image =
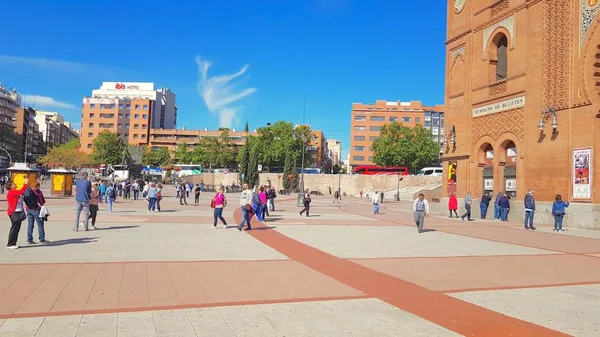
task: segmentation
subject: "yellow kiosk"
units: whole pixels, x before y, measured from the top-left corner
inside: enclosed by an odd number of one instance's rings
[[[25,183],[29,186],[34,186],[37,180],[39,170],[32,168],[28,167],[26,163],[15,163],[14,166],[7,169],[11,174],[11,181],[17,185],[17,189],[21,189]]]
[[[56,196],[72,196],[72,190],[74,177],[77,172],[64,169],[52,169],[48,171],[51,175],[51,195]]]

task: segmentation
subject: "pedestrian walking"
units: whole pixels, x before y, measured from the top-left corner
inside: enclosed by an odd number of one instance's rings
[[[375,214],[379,214],[379,210],[381,201],[381,195],[377,192],[379,191],[375,191],[372,198],[373,212]]]
[[[494,203],[494,219],[499,220],[500,218],[500,210],[499,201],[503,194],[502,192],[499,192],[496,196]]]
[[[153,212],[156,210],[156,206],[157,198],[158,191],[155,184],[151,183],[148,192],[147,201],[148,199],[148,212]]]
[[[536,230],[536,229],[533,224],[534,217],[535,211],[535,200],[533,194],[533,190],[529,190],[527,194],[524,199],[525,216],[524,223],[524,227],[525,229]]]
[[[179,193],[178,193],[180,201],[180,205],[189,205],[187,204],[186,191],[186,187],[187,185],[189,189],[189,185],[184,180],[183,184],[179,185]]]
[[[25,211],[23,199],[22,197],[28,187],[25,183],[21,189],[17,189],[17,185],[11,182],[10,188],[7,194],[7,214],[11,222],[8,239],[7,248],[12,249],[18,249],[19,247],[17,244],[19,231],[22,223],[27,217]]]
[[[91,183],[88,179],[88,173],[84,171],[81,178],[76,181],[75,186],[75,199],[76,203],[75,222],[75,226],[74,231],[78,231],[79,227],[79,222],[81,213],[83,212],[84,218],[84,229],[88,231],[89,216],[90,212],[91,188]]]
[[[238,230],[241,231],[245,223],[247,224],[247,230],[251,230],[251,219],[253,210],[252,209],[253,192],[249,189],[248,184],[243,184],[243,190],[240,196],[240,205],[242,212],[242,217],[241,222],[238,227]]]
[[[268,201],[268,196],[264,186],[260,187],[259,194],[259,196],[261,204],[260,210],[263,221],[265,220],[267,215],[268,215],[267,205]]]
[[[271,211],[275,211],[275,206],[274,201],[277,196],[275,189],[273,187],[269,187],[271,188],[268,191],[268,206],[269,206]]]
[[[383,204],[384,194],[384,193],[382,190],[380,193],[380,204]]]
[[[163,185],[160,183],[159,182],[156,186],[157,190],[157,194],[156,207],[157,212],[161,212],[161,207],[162,193]]]
[[[363,190],[360,190],[359,195],[360,193],[360,197],[362,200],[363,196],[363,192],[364,194]]]
[[[500,210],[500,217],[501,221],[508,221],[508,216],[510,209],[510,202],[507,194],[505,192],[500,198],[498,203]]]
[[[96,229],[96,223],[99,206],[98,207],[99,198],[98,183],[93,183],[90,195],[89,211],[91,222],[91,229]]]
[[[228,227],[226,220],[223,217],[223,211],[227,204],[227,201],[222,187],[218,186],[216,190],[216,194],[211,202],[211,206],[214,206],[213,217],[214,217],[213,228],[217,229],[217,225],[219,218],[222,223],[225,229]]]
[[[194,204],[197,206],[199,204],[201,189],[199,184],[196,184],[196,186],[194,190],[194,195],[195,199]]]
[[[569,207],[570,203],[568,202],[563,201],[561,195],[556,195],[555,200],[552,207],[552,214],[554,217],[554,228],[553,230],[557,232],[562,231],[563,231],[562,225],[565,214],[565,207]]]
[[[103,181],[102,181],[99,186],[99,202],[103,202],[105,201],[106,193],[106,189],[107,187],[105,182]]]
[[[306,217],[309,217],[310,208],[311,198],[309,191],[309,189],[306,189],[303,198],[303,202],[304,208],[300,212],[301,217],[305,211],[306,213]]]
[[[425,218],[429,216],[429,207],[428,202],[425,198],[423,193],[420,193],[417,199],[413,203],[414,220],[418,229],[418,233],[422,233],[424,224]]]
[[[480,204],[481,219],[486,219],[487,212],[491,198],[488,194],[487,192],[484,192],[481,199]]]
[[[465,217],[466,219],[467,217],[468,221],[473,221],[475,220],[471,218],[472,198],[470,193],[469,191],[466,195],[464,200],[466,212],[461,216],[461,218],[464,222]]]
[[[449,197],[448,204],[449,214],[450,212],[449,218],[453,218],[452,212],[453,214],[453,211],[456,216],[456,218],[459,218],[459,215],[457,214],[458,204],[458,200],[454,192],[452,192]]]
[[[138,200],[139,196],[140,185],[137,180],[135,180],[131,187],[132,188],[133,196],[134,200]]]
[[[338,190],[337,189],[334,193],[334,199],[333,203],[336,203],[337,201],[338,205],[341,199],[340,195],[340,191]]]
[[[28,223],[27,232],[27,244],[38,244],[34,241],[33,236],[34,224],[37,224],[38,232],[38,239],[40,243],[46,243],[45,236],[44,219],[40,215],[41,208],[45,205],[45,199],[41,190],[40,189],[40,183],[36,182],[34,188],[28,187],[23,194],[23,200],[26,207],[26,211]]]
[[[108,210],[111,214],[113,210],[113,205],[116,199],[117,195],[117,190],[114,184],[111,183],[107,188],[106,191],[106,199],[108,207]]]

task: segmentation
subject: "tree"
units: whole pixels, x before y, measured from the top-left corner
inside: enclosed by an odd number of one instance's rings
[[[192,160],[191,159],[191,151],[188,151],[188,145],[184,143],[180,143],[177,147],[173,154],[173,159],[176,163],[177,164],[190,164]]]
[[[259,181],[258,162],[258,148],[255,143],[251,148],[250,153],[250,160],[248,164],[248,168],[247,172],[248,176],[248,183],[250,187],[253,187],[257,185]]]
[[[279,121],[267,127],[262,127],[257,129],[257,136],[253,137],[258,147],[258,163],[270,168],[277,167],[282,167],[285,163],[286,156],[290,150],[294,160],[299,161],[302,153],[302,138],[306,141],[304,146],[310,145],[311,129],[307,126],[300,126],[296,127],[291,123],[283,121]],[[309,156],[305,155],[305,166],[310,162]]]
[[[142,159],[142,163],[149,166],[154,167],[160,167],[165,166],[170,164],[171,158],[167,147],[159,147],[157,148],[146,148],[143,154]]]
[[[124,159],[124,155],[126,150],[126,146],[116,133],[113,133],[107,130],[105,130],[99,134],[93,142],[93,148],[92,159],[95,164],[105,164],[109,165],[122,164]]]
[[[298,176],[296,167],[295,162],[293,158],[293,154],[289,151],[288,151],[285,157],[285,161],[284,168],[282,176],[283,180],[283,188],[287,190],[294,190],[297,188]]]
[[[79,151],[79,139],[72,139],[70,142],[51,148],[47,154],[39,159],[39,162],[51,168],[63,167],[67,169],[78,169],[82,167],[91,165],[91,158],[86,154]]]
[[[250,138],[246,136],[246,144],[242,147],[238,153],[239,178],[241,183],[248,183],[248,170],[250,158]],[[244,132],[248,135],[248,122],[246,122]]]
[[[394,121],[393,123],[383,126],[379,138],[373,142],[374,161],[377,165],[386,166],[407,166],[411,168],[420,168],[431,164],[438,160],[439,154],[439,146],[431,137],[430,131],[419,125],[415,127],[408,127]]]

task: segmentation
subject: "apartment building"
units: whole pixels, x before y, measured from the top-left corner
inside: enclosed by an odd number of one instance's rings
[[[65,122],[64,118],[60,113],[40,110],[36,110],[35,120],[39,127],[39,129],[46,147],[48,149],[55,146],[66,143],[74,139],[79,138],[78,132],[72,128],[71,123]]]
[[[330,159],[332,163],[332,165],[340,164],[342,161],[341,155],[342,151],[342,147],[341,142],[340,140],[332,139],[328,139],[327,142],[328,152],[328,156]]]
[[[11,89],[4,87],[0,82],[0,167],[8,167],[13,155],[16,155],[16,146],[17,140],[14,132],[15,126],[16,110],[21,104],[21,96],[17,93],[16,89]]]
[[[328,152],[327,141],[322,131],[320,130],[311,130],[311,138],[307,153],[310,159],[310,167],[319,169],[322,171],[330,169],[332,164],[329,159]]]
[[[172,151],[176,150],[179,144],[186,144],[190,150],[199,145],[202,138],[207,137],[218,137],[222,134],[220,130],[210,130],[206,129],[202,130],[188,130],[184,129],[150,129],[150,136],[148,139],[148,146],[155,148],[160,147],[165,147]],[[229,131],[229,138],[233,145],[241,146],[245,144],[245,140],[246,134],[243,130],[239,131],[233,129]],[[257,136],[256,132],[249,132],[248,136]]]
[[[15,161],[30,162],[46,154],[46,150],[44,146],[44,142],[42,134],[36,121],[36,110],[30,107],[20,107],[16,109],[15,120],[15,129],[16,141],[15,154],[12,159]]]
[[[82,119],[80,132],[81,146],[82,150],[88,153],[92,152],[92,142],[98,134],[105,130],[117,133],[124,142],[130,145],[144,145],[149,143],[150,129],[172,129],[176,128],[177,108],[175,102],[175,95],[168,89],[154,89],[154,83],[137,83],[103,82],[101,88],[92,91],[92,96],[83,99],[82,108]]]
[[[406,126],[413,127],[417,125],[421,125],[431,130],[432,139],[436,140],[440,145],[443,144],[444,134],[444,106],[435,106],[431,107],[425,106],[420,101],[402,102],[398,101],[394,102],[390,102],[383,100],[377,100],[375,104],[370,104],[354,103],[352,107],[351,118],[350,166],[354,167],[361,165],[372,165],[374,155],[372,146],[374,141],[379,137],[381,128],[385,125],[394,122],[401,123]]]

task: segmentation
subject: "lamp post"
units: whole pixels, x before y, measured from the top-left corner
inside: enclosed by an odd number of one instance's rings
[[[7,154],[9,159],[9,163],[8,163],[10,167],[10,165],[11,161],[12,163],[12,158],[9,152],[5,149],[1,147],[0,146],[0,150],[2,150]]]
[[[548,106],[544,108],[543,108],[541,112],[541,117],[538,124],[538,129],[543,132],[545,122],[549,120],[551,118],[552,122],[551,123],[552,129],[553,127],[553,133],[557,131],[558,124],[557,117],[557,107],[553,106]]]
[[[399,171],[397,171],[398,178],[397,181],[397,194],[396,201],[400,201],[400,193],[399,188],[400,190],[399,184],[400,186],[400,181],[403,180],[403,177],[401,177],[401,172]]]

